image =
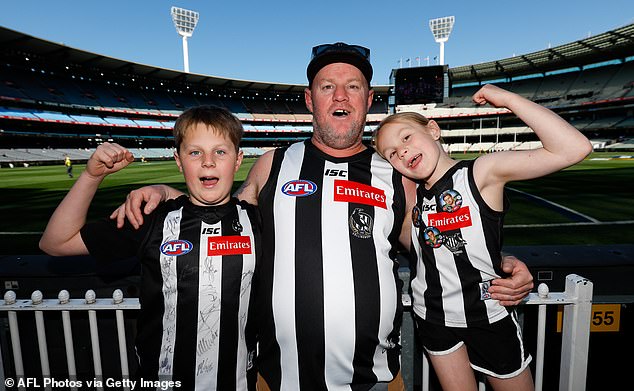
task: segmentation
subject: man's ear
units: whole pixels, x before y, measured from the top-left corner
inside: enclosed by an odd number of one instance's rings
[[[305,103],[306,107],[310,113],[314,113],[313,112],[312,91],[308,88],[305,88],[304,92],[305,98]]]
[[[367,111],[369,112],[370,109],[372,105],[373,101],[374,94],[374,90],[372,89],[370,89],[367,103]]]

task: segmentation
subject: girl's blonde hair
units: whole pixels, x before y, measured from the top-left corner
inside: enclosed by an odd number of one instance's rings
[[[422,126],[424,128],[426,128],[430,121],[430,120],[421,114],[414,112],[401,112],[399,113],[393,114],[385,118],[381,121],[377,127],[373,132],[372,141],[372,145],[379,155],[385,158],[380,152],[377,148],[377,139],[380,129],[384,126],[388,124],[400,122],[408,122]]]

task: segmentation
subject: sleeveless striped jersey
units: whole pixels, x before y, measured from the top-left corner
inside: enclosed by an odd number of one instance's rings
[[[352,385],[364,386],[392,380],[399,369],[399,336],[402,312],[397,265],[393,260],[404,214],[404,193],[400,175],[384,160],[369,149],[348,158],[334,158],[320,151],[308,140],[275,151],[270,175],[260,194],[258,205],[262,212],[263,228],[263,257],[257,287],[258,309],[262,311],[258,356],[258,370],[273,390],[350,390]]]
[[[427,191],[423,185],[417,187],[417,202],[412,213],[412,262],[417,265],[411,284],[414,312],[422,318],[434,323],[454,327],[467,327],[472,325],[492,323],[508,315],[509,311],[497,301],[490,298],[488,290],[491,280],[500,277],[503,273],[500,267],[501,257],[503,218],[508,208],[507,199],[502,212],[494,211],[483,200],[477,188],[473,175],[473,165],[475,160],[458,162],[437,182]]]
[[[247,335],[247,317],[251,293],[251,285],[259,243],[259,217],[254,206],[232,199],[229,203],[215,207],[202,207],[191,204],[186,196],[161,204],[147,219],[139,231],[128,226],[121,231],[109,220],[86,225],[81,230],[82,237],[92,255],[103,263],[135,255],[141,260],[142,274],[140,293],[141,310],[138,319],[136,349],[140,364],[140,376],[145,380],[178,381],[181,385],[173,389],[200,390],[247,390],[247,367],[251,365],[254,344],[252,336]]]

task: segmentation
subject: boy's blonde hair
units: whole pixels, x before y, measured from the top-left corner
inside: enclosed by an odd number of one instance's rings
[[[377,140],[378,134],[381,128],[386,125],[397,122],[408,122],[422,126],[424,128],[426,128],[430,121],[430,120],[421,114],[414,112],[401,112],[390,115],[382,120],[377,127],[373,132],[372,141],[372,145],[379,155],[385,158],[380,152],[377,148]]]
[[[187,132],[196,125],[201,123],[211,128],[220,135],[225,136],[233,143],[237,153],[244,131],[243,126],[239,119],[228,110],[221,107],[210,105],[203,105],[190,108],[183,112],[176,120],[173,130],[173,135],[176,149],[179,151],[180,146]]]

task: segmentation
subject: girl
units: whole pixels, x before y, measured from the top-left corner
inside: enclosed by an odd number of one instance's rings
[[[414,314],[419,335],[444,390],[477,390],[474,370],[482,372],[496,391],[516,391],[533,390],[532,376],[528,367],[531,357],[525,350],[515,312],[489,297],[490,281],[504,274],[500,268],[503,219],[508,207],[504,197],[504,187],[507,182],[535,178],[549,174],[577,163],[591,152],[592,146],[586,137],[552,111],[516,94],[492,85],[485,85],[472,97],[475,103],[507,108],[534,130],[544,147],[533,150],[499,152],[483,155],[472,161],[455,161],[445,152],[440,141],[441,131],[437,123],[417,113],[405,112],[392,115],[384,119],[375,130],[374,139],[377,152],[405,176],[417,182],[416,203],[411,212],[411,254],[416,266],[411,283]]]

